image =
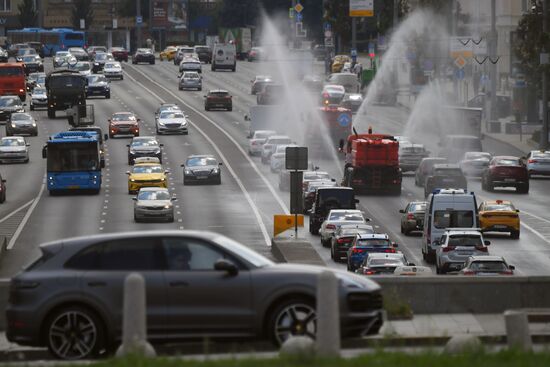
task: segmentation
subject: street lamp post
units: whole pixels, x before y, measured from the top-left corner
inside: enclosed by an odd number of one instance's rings
[[[137,23],[137,19],[142,19],[141,16],[142,16],[141,11],[141,0],[136,0],[136,36],[137,44],[136,48],[137,48],[141,47],[142,33],[142,24],[141,22]]]

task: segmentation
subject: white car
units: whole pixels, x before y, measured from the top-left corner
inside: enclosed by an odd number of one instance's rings
[[[529,176],[536,175],[550,175],[550,151],[535,150],[530,152],[527,157],[527,167]]]
[[[293,144],[291,138],[285,135],[273,135],[268,137],[265,142],[262,146],[261,157],[261,163],[265,164],[269,163],[276,146],[282,144]]]
[[[47,108],[47,93],[46,89],[40,86],[36,86],[33,90],[31,94],[30,109],[31,111],[36,109],[37,108]]]
[[[188,134],[188,124],[187,117],[182,111],[168,110],[166,111],[162,111],[156,120],[156,133],[160,135],[160,134],[169,133]]]
[[[321,237],[321,243],[324,247],[328,247],[331,243],[331,239],[333,234],[338,227],[343,224],[366,224],[370,219],[364,217],[362,211],[358,210],[344,209],[334,209],[329,212],[326,220],[322,224],[319,233]]]
[[[174,222],[174,212],[173,201],[177,200],[175,196],[171,196],[169,190],[165,188],[151,187],[141,187],[136,197],[132,198],[135,202],[134,207],[134,219],[136,222],[156,220],[165,220],[169,222]]]
[[[191,58],[184,58],[181,62],[179,66],[179,70],[181,74],[182,73],[188,71],[194,71],[200,73],[202,73],[202,65],[199,59]]]
[[[92,66],[90,62],[86,61],[78,61],[74,66],[70,66],[70,69],[75,70],[76,70],[82,75],[87,76],[92,74]]]
[[[286,154],[286,148],[289,147],[295,147],[298,145],[292,144],[285,144],[281,145],[277,145],[275,150],[271,157],[270,164],[270,170],[275,173],[285,168]]]
[[[29,163],[29,148],[30,144],[27,143],[24,137],[18,136],[11,137],[4,137],[0,139],[0,163],[9,162],[16,162]]]
[[[121,62],[114,62],[110,61],[105,63],[103,71],[105,77],[110,78],[117,78],[121,80],[123,80],[123,74],[122,67],[120,63]]]
[[[249,147],[248,151],[249,155],[260,155],[262,148],[262,146],[269,137],[277,134],[277,132],[273,130],[256,130],[252,136],[249,140]]]
[[[53,58],[53,64],[54,68],[57,68],[63,66],[63,65],[68,63],[71,59],[72,63],[76,63],[76,59],[75,57],[71,55],[69,51],[57,51],[54,57]]]

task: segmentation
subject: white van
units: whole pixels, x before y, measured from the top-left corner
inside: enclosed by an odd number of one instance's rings
[[[219,69],[229,69],[234,72],[236,71],[236,48],[235,44],[224,44],[218,43],[214,45],[212,57],[211,70],[215,71]]]
[[[434,262],[435,258],[436,248],[434,241],[439,240],[447,228],[479,228],[478,207],[474,193],[468,193],[462,189],[438,189],[429,195],[425,212],[422,245],[422,252],[424,260],[430,262]]]

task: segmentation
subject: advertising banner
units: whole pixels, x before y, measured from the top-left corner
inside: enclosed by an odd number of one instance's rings
[[[350,4],[349,17],[370,17],[374,16],[374,8],[373,4],[374,0],[350,0]]]
[[[152,24],[154,28],[163,28],[167,30],[188,30],[188,0],[152,0],[153,2],[152,8],[153,14]]]

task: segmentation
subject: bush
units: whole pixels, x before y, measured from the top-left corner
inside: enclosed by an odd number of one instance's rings
[[[536,130],[532,133],[531,140],[533,140],[533,141],[538,143],[540,140],[541,132],[540,130]]]

